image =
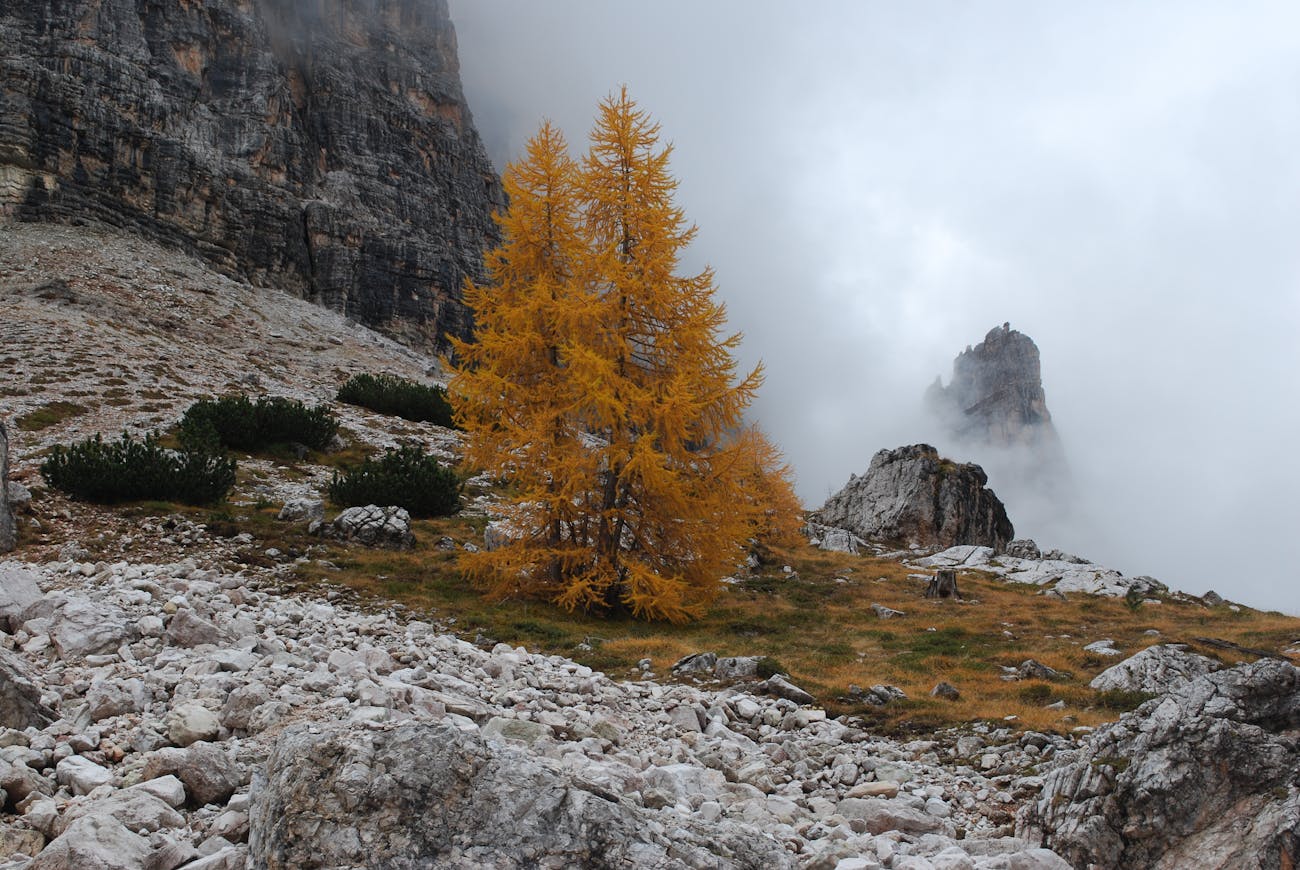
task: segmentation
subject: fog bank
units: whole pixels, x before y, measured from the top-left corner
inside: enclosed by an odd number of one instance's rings
[[[701,230],[686,267],[713,266],[734,327],[746,333],[743,362],[766,361],[769,378],[752,413],[785,449],[807,505],[817,507],[880,449],[923,440],[947,446],[922,409],[922,392],[937,374],[949,378],[953,356],[1005,320],[1039,345],[1047,399],[1071,466],[1080,504],[1068,523],[1028,496],[1006,497],[1018,532],[1133,574],[1150,574],[1176,588],[1300,614],[1300,569],[1280,552],[1300,525],[1300,470],[1293,455],[1300,414],[1300,6],[1277,3],[909,4],[722,2],[637,4],[453,0],[466,93],[497,167],[516,156],[544,116],[559,124],[576,150],[584,147],[598,101],[623,82],[673,143],[680,204]]]

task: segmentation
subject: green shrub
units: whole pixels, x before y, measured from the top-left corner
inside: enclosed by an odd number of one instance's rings
[[[777,659],[767,656],[760,658],[757,664],[757,674],[760,679],[767,679],[777,674],[788,675],[788,671]]]
[[[1135,709],[1145,702],[1154,698],[1155,694],[1146,692],[1118,689],[1099,691],[1096,696],[1096,704],[1105,709],[1117,712],[1128,712]]]
[[[1022,701],[1033,704],[1045,704],[1050,700],[1054,691],[1052,687],[1044,683],[1030,683],[1020,687],[1017,691],[1017,694]]]
[[[452,470],[440,466],[435,458],[428,455],[418,446],[408,445],[395,450],[389,449],[379,459],[368,459],[358,467],[334,474],[329,489],[330,498],[338,505],[346,507],[374,504],[383,506],[394,505],[403,507],[414,517],[444,516],[454,513],[460,508],[461,482]]]
[[[350,378],[337,393],[337,401],[369,408],[379,413],[397,416],[416,422],[430,422],[440,426],[453,427],[452,411],[444,388],[427,386],[388,374],[358,374]]]
[[[40,469],[49,485],[91,502],[107,503],[151,499],[201,504],[220,501],[234,484],[236,465],[234,460],[205,451],[172,451],[159,446],[156,434],[147,435],[141,442],[124,433],[117,442],[104,442],[99,435],[70,446],[56,445]]]
[[[1126,592],[1124,600],[1125,604],[1131,612],[1137,612],[1143,605],[1145,601],[1145,593],[1136,586],[1130,586]]]
[[[243,395],[196,402],[185,413],[181,421],[179,435],[181,442],[187,449],[214,452],[221,448],[255,451],[274,444],[298,443],[317,450],[326,449],[336,433],[338,425],[328,406],[307,407],[299,401],[281,397],[262,397],[254,401]]]

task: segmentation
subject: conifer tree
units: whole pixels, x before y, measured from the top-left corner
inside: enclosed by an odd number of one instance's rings
[[[476,343],[456,345],[462,361],[451,386],[468,439],[467,461],[510,481],[515,496],[501,509],[514,539],[509,545],[467,558],[467,569],[498,595],[540,595],[571,609],[599,612],[627,610],[640,617],[681,621],[700,613],[738,562],[750,537],[772,524],[773,491],[789,494],[781,510],[796,502],[770,443],[742,431],[742,416],[761,380],[760,370],[738,379],[733,354],[741,336],[723,334],[726,310],[714,299],[713,272],[678,276],[680,254],[696,234],[672,199],[677,183],[667,170],[671,148],[659,146],[659,129],[623,91],[603,102],[581,167],[564,156],[563,139],[547,124],[529,144],[525,159],[505,173],[511,207],[501,220],[503,243],[489,263],[491,284],[466,291],[476,318]]]

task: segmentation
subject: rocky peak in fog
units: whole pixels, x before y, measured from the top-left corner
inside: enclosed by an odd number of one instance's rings
[[[954,359],[952,379],[946,388],[938,378],[926,393],[927,405],[942,418],[952,437],[964,442],[1002,447],[1035,446],[1057,441],[1042,382],[1039,350],[1031,338],[1005,324],[990,330],[980,344],[968,348]]]

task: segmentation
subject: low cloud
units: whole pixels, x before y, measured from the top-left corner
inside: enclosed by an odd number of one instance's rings
[[[1078,514],[1066,524],[1027,497],[1008,498],[1018,530],[1133,574],[1151,574],[1175,587],[1300,614],[1300,580],[1284,546],[1300,523],[1300,467],[1292,455],[1300,425],[1300,150],[1300,9],[1289,3],[1015,5],[822,3],[803,11],[785,4],[664,2],[646,6],[569,1],[457,0],[453,5],[467,96],[497,166],[513,159],[544,116],[554,120],[581,150],[598,101],[622,82],[673,142],[680,203],[701,231],[686,268],[712,264],[734,327],[745,332],[744,361],[766,360],[769,380],[753,412],[794,462],[804,502],[816,507],[882,448],[941,439],[922,409],[922,392],[960,350],[1006,320],[1040,346],[1047,397],[1078,485]]]

